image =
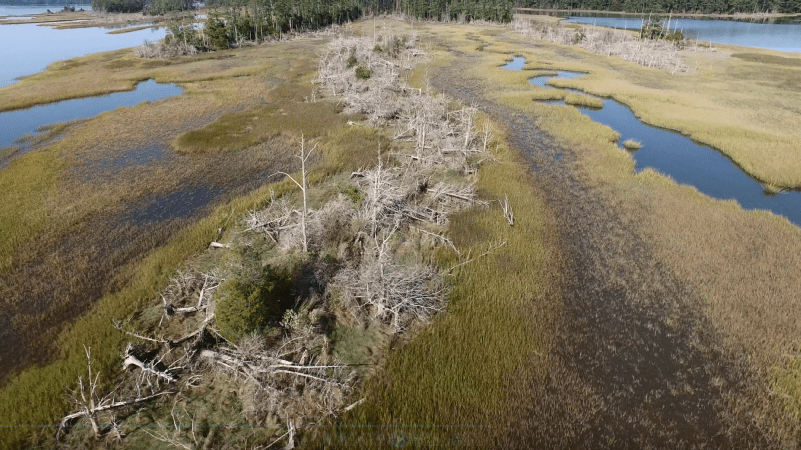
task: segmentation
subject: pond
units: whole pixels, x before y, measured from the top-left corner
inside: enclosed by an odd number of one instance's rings
[[[581,107],[576,108],[594,121],[610,127],[621,135],[619,142],[631,139],[642,143],[642,148],[632,154],[636,164],[636,172],[649,167],[669,176],[679,183],[695,186],[700,192],[718,199],[736,199],[744,209],[764,209],[785,217],[795,224],[801,226],[801,192],[794,191],[768,194],[760,183],[746,174],[726,156],[709,146],[697,143],[680,133],[644,124],[624,105],[614,100],[602,98],[604,106],[600,109]],[[548,75],[531,78],[529,83],[549,89],[548,81],[552,79],[567,79],[580,77],[585,74],[569,72],[559,72],[558,76]],[[517,58],[505,67],[520,71],[524,64],[524,58]],[[548,101],[549,105],[564,105],[563,101]],[[565,91],[585,94],[577,90],[565,89]]]
[[[0,64],[0,88],[13,84],[20,77],[40,72],[53,62],[104,51],[108,51],[141,45],[144,40],[155,40],[163,38],[166,33],[166,28],[154,28],[118,34],[110,34],[102,28],[83,28],[59,30],[46,26],[39,26],[35,24],[21,24],[17,25],[0,25],[0,41],[2,45],[2,64]]]
[[[33,133],[39,128],[50,124],[88,118],[121,106],[132,106],[145,101],[152,101],[182,94],[182,89],[174,84],[160,84],[149,80],[138,84],[135,90],[127,92],[120,92],[103,96],[82,98],[43,105],[21,110],[17,110],[0,113],[0,122],[3,126],[0,130],[0,148],[12,145],[18,139],[26,134]]]
[[[775,50],[785,52],[801,52],[801,24],[777,24],[755,23],[725,20],[704,20],[679,18],[670,20],[669,27],[683,32],[686,38],[706,42],[735,45]],[[566,22],[596,25],[621,29],[639,30],[643,23],[643,19],[637,18],[604,17],[581,17],[571,16]]]

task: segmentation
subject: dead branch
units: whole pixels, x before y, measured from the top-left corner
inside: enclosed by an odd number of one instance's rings
[[[301,182],[299,182],[288,173],[279,171],[272,175],[280,174],[284,175],[297,185],[302,190],[303,204],[303,208],[301,216],[301,227],[303,239],[303,251],[308,253],[308,242],[306,228],[306,223],[308,215],[307,202],[307,186],[306,182],[307,174],[306,165],[307,161],[316,148],[316,144],[311,150],[305,150],[305,140],[302,134],[300,153],[296,156],[301,160]]]
[[[508,201],[508,196],[505,195],[503,200],[500,202],[503,210],[504,216],[511,227],[514,225],[514,215]]]
[[[139,367],[142,372],[146,375],[152,375],[170,382],[175,382],[178,380],[168,371],[164,371],[158,370],[153,362],[143,362],[133,354],[133,347],[129,343],[123,355],[124,356],[123,367],[127,368],[132,365]]]
[[[467,256],[468,259],[452,267],[448,271],[448,273],[452,273],[456,269],[469,263],[488,255],[498,249],[502,247],[506,244],[506,240],[500,243],[493,246],[485,252],[475,257],[471,258],[469,252]]]
[[[347,412],[353,409],[361,404],[365,401],[366,401],[366,398],[363,398],[359,400],[344,408],[343,408],[342,412]]]
[[[462,255],[459,251],[453,243],[453,242],[446,237],[439,234],[432,233],[421,228],[417,227],[410,227],[430,236],[437,240],[446,244],[454,250],[458,255]]]
[[[88,366],[88,371],[87,384],[84,384],[82,377],[79,377],[78,386],[76,390],[77,394],[69,395],[73,403],[79,410],[62,418],[56,434],[56,440],[60,440],[62,434],[62,430],[66,427],[73,421],[81,418],[85,418],[89,420],[93,431],[96,437],[100,435],[100,428],[97,421],[99,413],[147,401],[165,395],[172,393],[170,392],[162,392],[143,397],[139,396],[137,398],[124,401],[114,402],[112,396],[113,392],[100,397],[97,392],[99,374],[92,375],[92,364],[90,348],[85,348]]]

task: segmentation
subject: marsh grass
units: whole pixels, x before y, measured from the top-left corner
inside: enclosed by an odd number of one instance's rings
[[[586,107],[591,108],[599,109],[603,107],[603,100],[585,95],[573,93],[567,93],[564,98],[565,103],[574,106]]]
[[[534,91],[531,95],[532,100],[537,101],[544,101],[565,100],[567,93],[560,90],[548,89]]]
[[[181,153],[191,153],[240,150],[252,146],[260,142],[283,133],[294,135],[303,134],[311,140],[345,124],[349,118],[339,114],[335,103],[327,102],[316,103],[298,103],[248,110],[243,112],[224,115],[205,127],[191,131],[178,137],[172,144],[174,149]]]
[[[149,29],[154,28],[151,24],[147,26],[133,27],[110,31],[106,34],[121,34]]]
[[[490,199],[509,194],[509,202],[515,206],[515,226],[510,228],[498,207],[483,211],[467,211],[452,218],[449,228],[452,241],[464,255],[471,247],[476,254],[495,242],[506,241],[503,248],[458,269],[450,280],[454,288],[447,312],[409,342],[399,344],[382,369],[366,385],[358,396],[368,398],[365,403],[338,422],[334,430],[322,429],[314,433],[309,447],[349,448],[355,445],[389,446],[405,440],[415,447],[433,447],[446,445],[458,435],[460,445],[486,445],[498,436],[491,425],[498,415],[505,417],[511,373],[518,373],[534,352],[545,351],[555,306],[542,299],[553,284],[546,226],[548,214],[543,201],[531,190],[529,176],[513,152],[499,138],[496,153],[499,162],[481,167],[477,188]],[[443,249],[435,255],[437,263],[445,269],[460,262],[453,251]]]
[[[530,100],[537,89],[524,84],[530,74],[499,69],[510,54],[525,56],[531,67],[544,67],[546,62],[561,69],[589,73],[585,77],[560,81],[560,86],[580,89],[598,96],[613,97],[629,106],[646,122],[677,129],[714,145],[737,160],[754,161],[745,170],[770,180],[778,188],[794,183],[801,171],[797,165],[798,147],[790,147],[790,140],[798,141],[797,129],[801,126],[797,106],[788,100],[801,94],[801,84],[796,84],[795,66],[782,59],[769,64],[773,52],[756,50],[749,53],[766,56],[765,63],[756,62],[758,57],[733,58],[721,53],[704,52],[683,54],[698,71],[676,76],[544,42],[537,42],[535,48],[509,34],[487,39],[489,46],[481,53],[459,44],[470,41],[446,28],[427,27],[426,31],[449,38],[472,59],[467,74],[480,82],[485,96],[507,107],[530,115],[537,125],[577,158],[570,164],[579,171],[580,176],[647,239],[659,261],[663,261],[678,278],[687,281],[702,297],[704,314],[723,335],[728,349],[744,349],[757,376],[752,381],[755,419],[790,440],[797,439],[799,394],[798,343],[801,325],[790,312],[801,308],[794,286],[801,284],[801,231],[784,219],[764,211],[743,211],[736,202],[713,200],[689,186],[682,186],[649,168],[635,174],[633,157],[617,148],[619,133],[593,122],[573,108],[549,107]],[[489,54],[491,48],[502,48],[507,54]]]
[[[308,103],[318,41],[299,39],[289,42],[245,49],[240,53],[180,58],[156,65],[143,64],[125,52],[112,52],[71,60],[40,75],[39,81],[26,80],[29,87],[17,92],[24,103],[39,103],[39,86],[80,84],[90,71],[106,93],[102,80],[160,77],[173,81],[189,76],[187,95],[129,108],[119,108],[86,121],[80,128],[68,129],[65,138],[13,160],[0,171],[0,227],[3,237],[0,249],[4,317],[15,328],[14,339],[5,340],[0,423],[20,425],[0,437],[0,447],[7,447],[31,434],[31,425],[50,423],[65,410],[62,387],[71,384],[85,367],[84,345],[90,346],[97,365],[111,368],[118,359],[123,338],[110,321],[127,318],[158,291],[178,267],[207,247],[233,219],[269,201],[270,188],[278,196],[295,190],[287,181],[276,181],[264,187],[268,175],[279,170],[291,173],[297,169],[292,155],[301,133],[309,132],[320,145],[318,163],[309,178],[314,183],[340,170],[356,169],[375,159],[360,146],[374,147],[387,139],[378,133],[344,127],[347,118],[336,115],[336,106],[326,102]],[[244,107],[254,109],[260,106],[273,112],[262,125],[260,139],[237,141],[238,151],[174,154],[168,149],[169,143],[192,129],[206,126],[222,113]],[[124,224],[132,211],[146,209],[154,200],[181,191],[205,188],[220,192],[189,216],[162,221]],[[114,160],[145,146],[163,146],[166,150],[164,159],[95,171],[102,161]],[[35,360],[40,365],[19,370]],[[14,405],[35,405],[24,410]],[[116,375],[106,372],[107,381]]]
[[[623,142],[623,147],[628,150],[633,151],[640,150],[638,149],[642,148],[642,143],[638,141],[631,139],[627,139],[627,140]]]

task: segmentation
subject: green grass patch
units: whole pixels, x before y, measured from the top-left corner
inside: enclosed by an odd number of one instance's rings
[[[40,207],[53,192],[59,181],[63,164],[59,158],[47,151],[37,151],[10,162],[9,166],[0,171],[0,230],[2,230],[0,241],[0,275],[10,267],[19,254],[15,251],[20,244],[36,235],[47,226],[47,222],[50,215],[46,209]]]
[[[740,59],[744,61],[792,67],[801,67],[801,58],[793,57],[787,57],[768,54],[752,53],[733,53],[731,57]]]
[[[775,368],[773,371],[773,382],[775,391],[781,396],[787,408],[797,419],[801,419],[801,358],[797,356],[789,364],[786,368],[781,369]]]
[[[317,103],[300,103],[263,107],[224,115],[205,127],[185,133],[173,141],[173,148],[180,153],[197,153],[231,151],[251,147],[267,139],[284,133],[292,135],[303,135],[310,139],[321,136],[346,123],[349,117],[339,114],[337,104],[329,102],[319,102]]]

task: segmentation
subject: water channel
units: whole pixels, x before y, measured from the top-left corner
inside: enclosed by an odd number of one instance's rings
[[[40,127],[60,122],[64,122],[92,117],[121,106],[133,106],[145,101],[154,101],[160,99],[179,95],[183,92],[181,88],[174,84],[159,84],[152,79],[138,84],[135,90],[94,97],[90,97],[63,101],[34,107],[22,110],[17,110],[0,113],[0,121],[3,125],[0,129],[0,148],[9,146],[26,134],[33,133]]]
[[[669,25],[671,30],[681,30],[686,38],[699,41],[759,48],[788,52],[801,52],[801,24],[778,24],[754,23],[726,20],[705,20],[680,18],[670,20]],[[620,29],[639,30],[646,19],[636,18],[610,17],[583,17],[571,16],[565,22],[595,25]]]
[[[642,149],[631,153],[636,163],[637,172],[649,167],[673,178],[678,183],[695,186],[700,192],[718,199],[736,199],[744,209],[763,209],[788,218],[792,223],[801,226],[801,192],[795,191],[772,194],[766,193],[763,186],[745,173],[727,157],[713,148],[696,142],[679,133],[642,123],[627,106],[609,98],[600,98],[604,104],[600,109],[577,107],[578,110],[596,122],[610,127],[620,134],[620,142],[630,139],[642,142]],[[532,84],[549,89],[548,80],[577,78],[585,74],[560,71],[557,76],[550,75],[534,77],[528,81]],[[517,57],[503,68],[522,71],[525,61],[523,57]],[[563,101],[547,101],[548,105],[564,105]],[[587,94],[578,90],[564,89],[564,91]]]

